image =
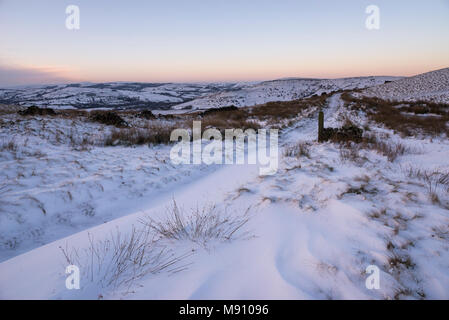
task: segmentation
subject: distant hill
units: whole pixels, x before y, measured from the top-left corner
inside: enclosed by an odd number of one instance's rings
[[[363,95],[370,96],[374,96],[385,99],[414,101],[419,100],[423,100],[444,103],[449,103],[449,68],[445,68],[439,70],[433,71],[402,79],[389,83],[384,84],[369,88],[363,91]]]
[[[238,107],[255,105],[273,101],[286,101],[304,98],[317,94],[327,93],[343,89],[361,89],[375,86],[391,81],[395,81],[403,78],[395,77],[387,77],[374,76],[370,77],[361,77],[334,79],[322,79],[292,78],[258,82],[220,83],[146,83],[124,82],[102,83],[79,83],[56,85],[30,86],[0,89],[0,103],[27,106],[35,105],[40,107],[85,109],[92,108],[133,109],[170,110],[174,112],[188,112],[192,110],[216,108],[233,105]]]
[[[304,98],[316,94],[327,93],[343,89],[348,89],[365,88],[385,83],[387,81],[394,81],[400,79],[399,77],[373,77],[362,77],[335,79],[316,79],[292,78],[268,81],[252,84],[244,85],[237,90],[220,92],[207,95],[185,103],[175,105],[173,109],[204,109],[215,108],[233,105],[238,107],[249,106],[274,101],[286,101]]]
[[[0,89],[0,103],[9,104],[16,104],[25,106],[36,105],[41,107],[62,108],[124,108],[169,109],[171,106],[189,101],[202,96],[226,90],[233,90],[240,85],[232,83],[194,83],[188,84],[166,83],[145,83],[123,82],[115,82],[113,83],[79,83],[58,85],[30,86],[2,89]]]

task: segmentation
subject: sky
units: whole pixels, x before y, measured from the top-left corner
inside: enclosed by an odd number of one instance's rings
[[[0,0],[0,82],[2,86],[45,83],[133,81],[140,82],[191,82],[264,80],[291,77],[333,78],[354,76],[385,75],[408,76],[449,66],[449,0],[346,0],[342,1],[328,0],[122,0]],[[66,29],[67,5],[77,5],[80,10],[80,30]],[[365,11],[368,5],[377,5],[380,11],[380,29],[367,30],[365,22],[369,15]]]

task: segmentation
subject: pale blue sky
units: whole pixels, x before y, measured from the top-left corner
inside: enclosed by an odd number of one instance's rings
[[[14,0],[0,0],[0,85],[13,84],[82,81],[221,81],[269,79],[283,77],[335,77],[365,75],[409,75],[449,66],[449,0],[410,1],[402,0],[341,0],[276,0],[136,0],[122,1],[100,0],[42,0],[36,1]],[[65,28],[65,7],[71,4],[78,5],[81,12],[81,30],[71,32]],[[371,4],[379,5],[381,16],[380,30],[370,31],[365,28],[365,8]]]

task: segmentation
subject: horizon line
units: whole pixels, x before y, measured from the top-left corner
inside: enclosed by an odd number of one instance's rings
[[[274,81],[301,80],[334,80],[356,78],[384,77],[393,78],[408,78],[449,68],[449,67],[440,68],[415,74],[409,76],[401,75],[366,75],[354,76],[332,77],[303,77],[299,76],[295,77],[284,77],[267,79],[249,80],[220,80],[180,81],[143,81],[125,80],[103,81],[90,81],[82,80],[78,81],[74,79],[65,81],[46,83],[32,83],[22,84],[0,85],[0,88],[15,88],[20,87],[43,86],[53,86],[77,84],[104,84],[125,83],[148,84],[148,83],[155,84],[194,84],[217,83],[226,83],[230,84],[241,83],[260,83]]]

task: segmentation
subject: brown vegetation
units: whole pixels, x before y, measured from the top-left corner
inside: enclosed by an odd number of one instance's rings
[[[150,125],[145,128],[129,128],[113,129],[106,137],[104,142],[106,146],[125,145],[132,145],[155,144],[168,144],[170,141],[170,136],[172,131],[177,128],[174,124],[170,125]]]
[[[90,116],[89,118],[91,121],[101,123],[106,125],[110,125],[118,127],[127,127],[128,125],[126,121],[120,116],[116,113],[112,111],[93,111]]]
[[[275,120],[279,121],[285,119],[289,119],[297,117],[300,112],[311,107],[322,107],[325,105],[328,95],[324,94],[323,95],[299,100],[287,101],[271,102],[251,108],[250,116],[251,116],[260,120]]]
[[[341,95],[350,108],[356,110],[363,110],[371,120],[384,125],[388,128],[404,134],[406,136],[411,136],[417,133],[436,135],[445,134],[449,137],[449,129],[448,125],[449,119],[449,105],[420,101],[415,102],[401,101],[392,101],[375,98],[366,97],[358,98],[353,97],[350,93],[345,93]]]
[[[36,106],[31,106],[27,108],[27,109],[19,111],[18,113],[23,116],[48,115],[56,115],[55,111],[53,109],[49,108],[40,108]]]

